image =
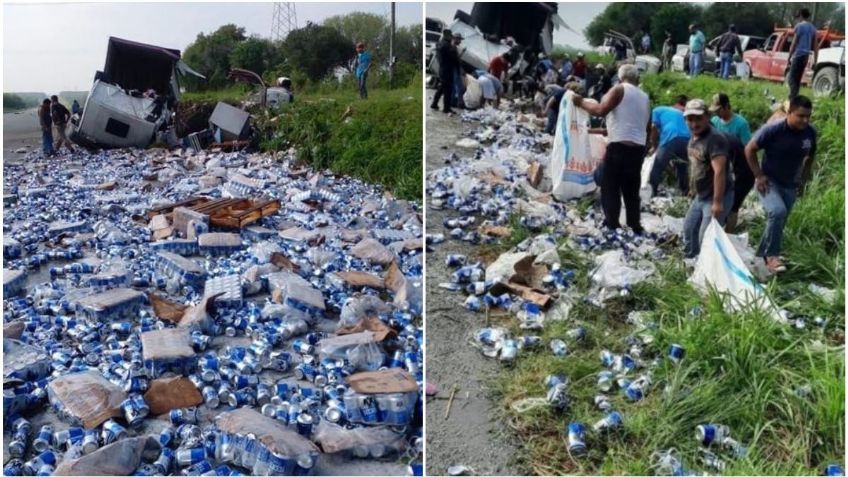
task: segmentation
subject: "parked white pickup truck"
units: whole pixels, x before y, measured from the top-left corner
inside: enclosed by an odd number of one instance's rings
[[[829,96],[845,90],[845,50],[844,39],[837,44],[830,47],[819,50],[817,60],[813,68],[813,73],[812,88],[815,94],[819,96]]]

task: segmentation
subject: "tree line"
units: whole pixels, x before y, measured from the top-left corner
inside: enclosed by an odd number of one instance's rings
[[[258,74],[271,84],[277,76],[288,76],[298,87],[308,82],[316,83],[331,77],[336,68],[342,68],[349,72],[355,55],[354,48],[357,42],[364,41],[372,56],[371,76],[378,75],[388,66],[390,25],[386,18],[372,13],[355,12],[350,14],[330,17],[319,24],[313,23],[292,31],[280,43],[257,36],[247,36],[244,28],[231,24],[224,25],[209,34],[201,33],[183,52],[183,60],[208,78],[205,82],[187,78],[187,88],[194,91],[222,89],[230,84],[226,77],[231,68],[248,69]],[[410,71],[420,60],[422,49],[422,27],[418,24],[396,28],[394,43],[394,55],[396,59],[396,84],[403,84],[411,79]]]
[[[647,31],[651,36],[653,49],[660,51],[666,31],[671,32],[674,44],[687,42],[689,36],[688,24],[699,23],[708,40],[725,32],[730,24],[735,24],[738,34],[767,37],[773,31],[775,26],[790,26],[797,10],[805,7],[815,14],[814,22],[819,29],[828,26],[832,29],[841,32],[845,32],[845,4],[836,2],[819,2],[814,6],[810,3],[774,2],[733,2],[729,3],[715,2],[707,4],[695,3],[613,2],[585,28],[584,33],[591,45],[596,46],[602,44],[606,32],[611,29],[635,38],[641,32]],[[566,15],[568,7],[567,3],[560,15]]]

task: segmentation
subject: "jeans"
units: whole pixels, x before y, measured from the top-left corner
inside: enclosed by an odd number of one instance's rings
[[[604,161],[601,182],[601,202],[605,217],[604,226],[614,229],[620,228],[619,220],[622,197],[625,205],[627,225],[637,233],[642,233],[643,230],[640,223],[640,198],[639,193],[641,177],[641,167],[644,159],[645,147],[614,142],[608,145]]]
[[[677,184],[679,189],[684,195],[688,194],[688,151],[687,151],[689,139],[687,138],[677,137],[657,149],[653,166],[650,173],[649,182],[652,188],[653,195],[656,195],[659,184],[662,178],[662,175],[670,162],[674,164],[676,171]]]
[[[789,94],[790,101],[798,95],[801,84],[802,77],[808,61],[809,56],[807,55],[796,57],[791,59],[789,73],[788,72]]]
[[[765,194],[760,193],[761,202],[766,212],[767,220],[765,230],[757,251],[757,256],[766,257],[775,257],[780,255],[783,232],[787,219],[796,199],[796,187],[782,187],[769,179],[769,188]]]
[[[555,129],[559,115],[559,111],[555,110],[552,110],[547,113],[547,122],[545,130],[545,133],[552,135],[556,134],[555,133]]]
[[[720,52],[721,76],[724,80],[725,79],[729,78],[733,61],[733,52]]]
[[[359,76],[358,80],[359,92],[360,98],[365,99],[368,97],[367,90],[367,72],[363,72],[361,76]]]
[[[45,155],[51,155],[55,153],[53,146],[53,138],[51,128],[42,129],[42,150]]]
[[[690,54],[690,76],[692,77],[696,76],[700,73],[703,66],[703,50],[696,53],[694,52]]]
[[[445,75],[440,77],[440,81],[439,86],[435,94],[431,107],[438,108],[438,103],[440,98],[444,99],[443,108],[444,112],[451,112],[451,96],[452,96],[454,87],[453,82],[453,75]]]
[[[684,234],[684,254],[686,258],[693,258],[699,255],[704,234],[711,220],[712,214],[711,210],[712,202],[712,197],[704,198],[696,197],[692,202],[684,220],[683,228]],[[722,212],[717,219],[722,226],[724,225],[733,203],[734,191],[732,187],[728,187],[725,192],[722,204]]]

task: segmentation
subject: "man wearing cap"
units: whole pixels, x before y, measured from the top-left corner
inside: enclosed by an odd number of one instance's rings
[[[701,32],[698,24],[691,24],[689,27],[690,34],[689,43],[689,50],[690,54],[689,58],[689,71],[690,77],[694,77],[700,74],[703,63],[703,55],[705,40],[704,34]]]
[[[809,124],[812,111],[812,102],[804,96],[798,95],[790,101],[789,110],[785,119],[769,123],[762,127],[747,145],[745,151],[746,158],[755,178],[755,185],[766,213],[766,227],[756,254],[764,258],[767,268],[774,273],[786,271],[780,255],[784,227],[798,194],[802,192],[810,176],[816,149],[817,131]],[[759,150],[764,150],[764,157],[761,168],[757,157]]]
[[[731,66],[733,62],[733,55],[738,52],[739,56],[742,56],[741,42],[736,32],[736,28],[734,24],[731,24],[727,32],[720,36],[718,42],[717,47],[720,55],[721,75],[723,79],[729,78]]]
[[[709,111],[716,115],[711,118],[711,123],[714,128],[724,133],[736,141],[731,141],[731,148],[743,148],[750,140],[751,134],[748,122],[744,117],[737,113],[733,112],[729,98],[726,94],[720,93],[713,96]],[[734,183],[734,201],[727,219],[726,231],[730,233],[735,232],[738,216],[738,212],[746,197],[753,187],[754,183],[754,178],[743,152],[740,156],[738,149],[735,154],[730,154],[733,159]]]
[[[612,88],[611,79],[607,73],[606,68],[602,63],[595,66],[595,74],[597,75],[594,86],[595,88],[592,98],[599,102],[600,102],[603,96]]]
[[[585,110],[593,116],[606,116],[608,144],[601,177],[601,201],[605,216],[604,225],[610,229],[620,228],[619,220],[622,197],[625,205],[627,223],[635,233],[641,234],[643,230],[640,221],[640,201],[639,192],[641,176],[641,167],[645,156],[647,136],[650,120],[650,102],[647,94],[639,88],[639,72],[635,65],[625,64],[620,67],[618,71],[620,82],[605,95],[600,103],[593,101],[586,101],[579,95],[573,95],[573,104]]]
[[[436,56],[439,66],[439,76],[440,82],[431,104],[431,109],[438,109],[439,98],[444,97],[443,112],[449,114],[453,113],[451,106],[452,97],[454,93],[454,78],[455,70],[458,66],[459,62],[457,51],[453,44],[453,33],[448,29],[444,29],[442,38],[437,46]]]
[[[652,195],[656,196],[663,173],[671,162],[675,165],[678,188],[686,196],[689,190],[688,167],[688,147],[690,136],[690,132],[684,119],[683,112],[688,98],[684,95],[679,95],[673,106],[659,106],[654,108],[651,114],[651,128],[650,141],[651,147],[648,154],[656,153],[649,180],[652,190]]]
[[[371,65],[371,55],[365,49],[365,44],[362,42],[358,42],[356,46],[357,57],[356,58],[356,76],[358,80],[360,99],[367,99],[367,89],[366,85],[368,73]]]
[[[694,197],[684,221],[684,255],[688,258],[695,258],[700,252],[702,238],[712,218],[723,224],[733,202],[733,174],[729,158],[730,152],[728,141],[724,134],[716,130],[711,126],[705,102],[700,99],[694,99],[687,102],[683,113],[691,135],[688,147],[688,154],[690,162],[690,194]]]

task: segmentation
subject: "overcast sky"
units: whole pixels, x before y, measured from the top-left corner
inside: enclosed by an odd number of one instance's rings
[[[104,66],[108,37],[113,36],[183,50],[201,32],[210,33],[223,24],[232,23],[245,28],[248,34],[270,36],[273,3],[91,3],[15,4],[3,3],[3,92],[42,92],[48,94],[66,90],[81,91],[90,89],[95,72]],[[297,26],[304,26],[308,20],[317,23],[330,16],[360,11],[389,16],[390,3],[296,3]],[[396,18],[399,26],[422,23],[422,3],[398,3]]]
[[[559,2],[558,7],[558,14],[577,34],[562,28],[554,31],[554,43],[588,49],[589,45],[583,35],[583,31],[593,18],[605,9],[609,2],[586,3],[575,3]],[[448,24],[452,23],[457,8],[470,14],[474,2],[430,3],[425,4],[426,16],[440,19]]]

